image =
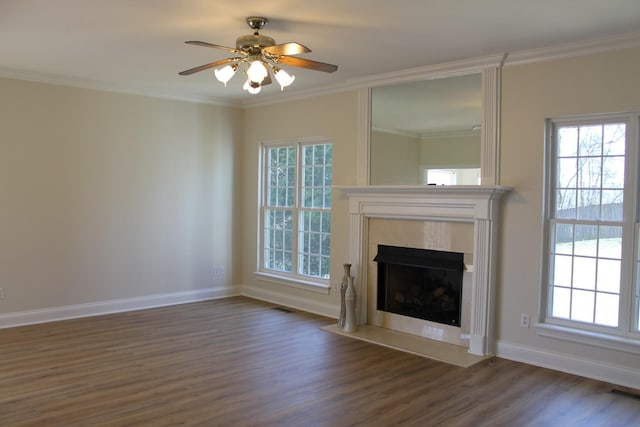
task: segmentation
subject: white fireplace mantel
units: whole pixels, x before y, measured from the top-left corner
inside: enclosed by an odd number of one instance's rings
[[[366,302],[367,298],[367,263],[366,256],[368,219],[375,218],[433,221],[455,221],[474,223],[473,256],[473,271],[471,299],[469,353],[484,356],[493,354],[493,322],[495,307],[495,279],[499,199],[512,188],[501,186],[334,186],[349,198],[350,224],[350,262],[357,278],[357,284],[359,323],[367,324]]]

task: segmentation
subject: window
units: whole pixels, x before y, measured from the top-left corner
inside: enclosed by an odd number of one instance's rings
[[[328,289],[331,222],[332,145],[325,140],[307,140],[302,142],[279,144],[263,143],[262,150],[263,171],[262,188],[260,271],[264,275],[285,279],[286,284],[319,286]]]
[[[548,159],[546,197],[546,226],[545,323],[599,334],[638,339],[639,328],[640,261],[638,247],[638,212],[636,196],[639,187],[636,173],[638,116],[612,115],[548,121]]]

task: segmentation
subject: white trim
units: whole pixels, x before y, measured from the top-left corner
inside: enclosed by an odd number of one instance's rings
[[[301,289],[328,295],[330,291],[330,285],[328,284],[304,280],[297,278],[290,277],[258,271],[259,272],[253,272],[257,279],[280,285]]]
[[[371,91],[368,87],[358,90],[357,146],[356,173],[356,183],[359,185],[368,185],[370,182],[370,150],[371,128]]]
[[[580,56],[588,55],[610,51],[636,47],[640,46],[640,33],[629,33],[610,37],[576,42],[510,53],[504,65],[506,66],[527,64]]]
[[[18,312],[0,315],[0,329],[25,325],[50,322],[78,318],[159,307],[208,300],[239,295],[238,288],[226,287],[224,288],[216,288],[160,294],[96,302],[81,304]]]
[[[590,360],[582,359],[572,355],[548,352],[503,341],[497,341],[497,356],[506,359],[555,370],[593,379],[636,389],[640,389],[640,370],[618,365],[609,364]]]
[[[570,327],[546,323],[540,323],[536,325],[536,331],[538,335],[582,344],[634,354],[640,354],[640,340],[632,338],[628,338],[620,336],[578,329],[574,327]]]
[[[303,311],[328,317],[334,319],[338,319],[339,309],[334,303],[329,303],[314,301],[304,297],[299,297],[286,293],[282,293],[266,289],[262,287],[250,285],[242,285],[242,295],[248,297],[264,301],[297,309]]]

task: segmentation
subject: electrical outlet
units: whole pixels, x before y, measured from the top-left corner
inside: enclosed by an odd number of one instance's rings
[[[530,324],[530,319],[529,314],[523,313],[521,313],[520,326],[523,328],[529,328]]]

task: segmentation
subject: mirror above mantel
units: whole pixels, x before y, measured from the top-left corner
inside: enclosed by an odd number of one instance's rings
[[[498,169],[499,72],[504,55],[473,59],[373,77],[369,88],[360,92],[360,124],[358,185],[495,185],[499,184]]]

